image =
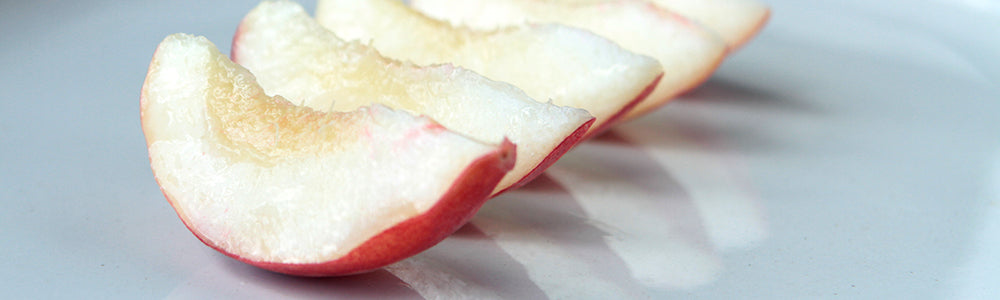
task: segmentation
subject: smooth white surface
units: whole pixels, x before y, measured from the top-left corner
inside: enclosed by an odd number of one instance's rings
[[[468,226],[433,249],[386,270],[349,278],[303,279],[267,273],[228,259],[199,243],[180,222],[153,182],[138,118],[138,95],[152,51],[163,37],[174,32],[202,33],[225,49],[239,20],[256,3],[148,2],[2,2],[0,12],[0,176],[0,287],[9,298],[276,298],[331,298],[340,296],[541,298],[545,297],[598,298],[608,294],[669,299],[792,299],[815,298],[880,299],[1000,299],[1000,204],[1000,38],[1000,2],[991,0],[839,1],[835,3],[771,0],[774,17],[761,35],[728,60],[707,84],[662,110],[576,148],[539,181],[490,202]]]

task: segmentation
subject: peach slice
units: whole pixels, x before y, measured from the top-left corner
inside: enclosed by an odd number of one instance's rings
[[[730,48],[730,52],[741,47],[745,44],[763,28],[770,16],[770,10],[768,6],[756,0],[652,0],[656,5],[675,12],[696,21],[717,32],[726,42]]]
[[[321,110],[346,111],[374,103],[429,116],[447,128],[483,141],[498,141],[506,137],[518,146],[516,166],[496,187],[494,194],[520,186],[538,175],[580,140],[594,120],[585,110],[535,101],[512,85],[493,81],[467,70],[447,65],[421,67],[383,57],[370,47],[344,41],[320,25],[296,3],[282,1],[261,3],[244,18],[234,38],[232,51],[233,60],[244,66],[256,75],[260,84],[268,93],[279,94],[295,103]]]
[[[484,144],[448,130],[430,119],[376,105],[349,112],[322,112],[293,104],[279,96],[268,97],[250,72],[227,59],[206,38],[178,34],[166,37],[155,52],[141,94],[141,122],[148,146],[152,170],[162,191],[185,225],[206,245],[243,262],[276,272],[308,276],[342,275],[367,271],[407,258],[441,241],[476,213],[500,179],[514,166],[515,146],[510,143]]]
[[[449,62],[470,69],[493,79],[512,83],[538,101],[550,101],[555,104],[586,109],[597,119],[587,135],[604,130],[648,95],[663,71],[655,59],[630,52],[603,38],[586,31],[553,24],[507,28],[493,31],[480,31],[453,27],[446,23],[429,18],[395,0],[332,0],[317,2],[316,20],[343,38],[370,43],[380,52],[388,56],[421,64],[428,64]]]
[[[625,119],[636,118],[663,105],[676,96],[701,84],[713,73],[727,53],[727,44],[715,32],[680,15],[661,8],[647,1],[633,0],[468,0],[458,1],[435,0],[413,0],[410,5],[432,17],[479,29],[486,29],[528,23],[559,23],[586,29],[610,39],[629,50],[654,57],[659,61],[665,72],[652,94],[628,114]]]

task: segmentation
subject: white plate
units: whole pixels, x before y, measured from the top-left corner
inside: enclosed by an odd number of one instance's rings
[[[169,32],[204,34],[226,50],[237,22],[255,3],[150,2],[106,3],[96,1],[53,4],[22,2],[0,4],[0,144],[0,286],[10,298],[245,298],[327,298],[340,296],[558,298],[800,299],[804,298],[891,299],[936,298],[1000,298],[1000,257],[1000,116],[1000,2],[988,0],[839,1],[833,2],[770,0],[774,15],[762,34],[728,60],[708,83],[662,110],[576,148],[535,183],[491,201],[469,225],[433,249],[380,272],[346,278],[306,279],[274,274],[238,263],[202,245],[186,230],[157,189],[150,173],[138,117],[138,92],[154,47]]]

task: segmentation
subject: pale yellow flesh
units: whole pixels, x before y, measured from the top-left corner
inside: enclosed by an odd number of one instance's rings
[[[324,0],[318,2],[316,18],[321,24],[345,39],[369,43],[387,56],[420,64],[451,63],[470,69],[493,79],[512,83],[539,101],[586,109],[597,119],[591,130],[596,130],[635,100],[663,71],[655,59],[630,52],[605,39],[583,30],[555,25],[522,26],[493,31],[481,31],[454,27],[444,22],[434,20],[417,12],[397,1],[388,0],[355,1],[351,0]]]
[[[653,93],[626,118],[630,118],[657,108],[678,94],[696,86],[713,72],[728,50],[724,40],[712,31],[679,15],[658,7],[646,1],[632,0],[607,1],[603,0],[469,0],[459,1],[437,0],[413,0],[413,7],[435,18],[482,30],[528,23],[558,23],[586,29],[612,40],[628,50],[651,56],[659,61],[663,68],[664,75]]]
[[[497,146],[480,143],[443,129],[432,121],[378,105],[344,113],[325,113],[294,105],[278,97],[267,97],[248,71],[228,60],[205,38],[178,34],[167,37],[158,47],[142,90],[141,112],[153,171],[163,191],[186,224],[208,242],[229,253],[252,260],[286,263],[310,263],[327,261],[339,257],[385,229],[421,213],[432,207],[466,167],[478,158],[497,151]]]
[[[490,80],[470,71],[448,65],[422,67],[385,58],[369,47],[356,43],[345,42],[317,23],[299,5],[289,2],[263,2],[246,16],[235,39],[234,58],[254,73],[267,92],[283,95],[293,102],[321,110],[345,111],[376,103],[429,116],[448,128],[480,140],[498,142],[506,138],[517,145],[517,160],[514,169],[503,178],[496,191],[505,189],[516,183],[534,169],[562,142],[592,118],[585,110],[535,101],[514,86]]]

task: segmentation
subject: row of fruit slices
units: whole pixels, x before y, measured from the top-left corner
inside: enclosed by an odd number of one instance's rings
[[[655,0],[657,5],[644,1],[524,0],[411,1],[410,6],[394,0],[320,0],[314,20],[295,2],[263,2],[246,16],[233,39],[232,62],[205,38],[181,34],[168,36],[155,51],[141,94],[141,117],[155,179],[183,222],[202,242],[231,257],[268,270],[304,276],[342,275],[374,270],[432,247],[470,219],[487,199],[531,180],[577,143],[621,121],[645,114],[707,78],[726,54],[752,37],[768,17],[768,9],[752,0]],[[700,21],[691,21],[657,6],[685,8]],[[480,28],[459,27],[427,17],[414,7],[436,17]],[[574,25],[516,25],[520,23],[563,23]],[[724,14],[714,20],[704,10]],[[695,3],[716,6],[700,10]],[[717,33],[699,24],[718,27]]]

